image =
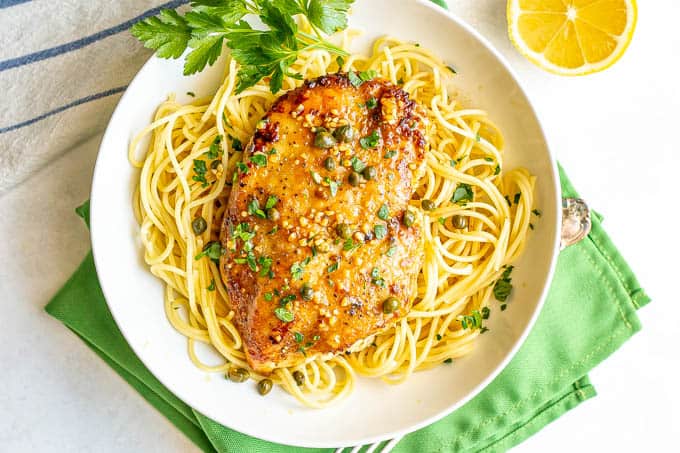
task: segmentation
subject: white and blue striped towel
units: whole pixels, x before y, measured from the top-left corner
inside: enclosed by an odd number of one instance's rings
[[[3,99],[0,111],[0,195],[57,157],[103,131],[113,110],[126,86],[151,54],[129,32],[130,26],[140,18],[157,14],[160,8],[175,8],[189,2],[185,0],[119,0],[115,1],[51,0],[0,0],[0,85],[3,89]]]

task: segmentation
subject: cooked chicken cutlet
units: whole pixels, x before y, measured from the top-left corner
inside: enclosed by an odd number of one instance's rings
[[[266,374],[279,367],[291,367],[314,355],[339,353],[360,345],[362,340],[384,330],[409,312],[423,255],[421,227],[406,206],[423,171],[427,122],[421,108],[400,88],[382,79],[363,81],[356,75],[333,74],[314,79],[280,97],[260,122],[238,168],[221,231],[221,243],[227,251],[221,258],[220,268],[235,314],[235,323],[241,334],[248,363],[255,371]]]

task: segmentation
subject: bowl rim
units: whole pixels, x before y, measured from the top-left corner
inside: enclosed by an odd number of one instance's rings
[[[461,407],[476,396],[494,380],[507,366],[524,343],[544,306],[554,274],[560,249],[559,233],[562,219],[560,178],[556,160],[553,154],[541,120],[527,91],[507,59],[479,32],[455,14],[428,0],[406,0],[444,16],[464,30],[482,45],[507,72],[513,82],[527,101],[528,110],[536,119],[537,131],[545,144],[545,148],[552,173],[555,207],[556,211],[552,249],[548,270],[535,308],[522,332],[510,349],[494,369],[461,399],[428,417],[403,429],[399,429],[378,435],[363,438],[355,445],[366,445],[391,439],[397,439],[438,421]],[[93,173],[90,197],[91,212],[95,213],[98,209],[96,190],[98,177],[103,170],[100,164],[101,150],[115,132],[111,126],[126,100],[130,92],[129,88],[143,75],[158,57],[153,53],[136,74],[121,97],[110,118],[100,144]],[[186,393],[172,389],[163,376],[156,375],[142,358],[138,345],[131,341],[116,316],[116,310],[112,309],[107,293],[108,286],[98,281],[110,312],[121,334],[135,354],[156,379],[184,403],[193,408],[188,402],[192,399]],[[258,439],[289,446],[313,448],[337,448],[343,446],[327,441],[315,441],[296,444],[283,442],[260,431],[254,430],[235,429],[225,425],[227,428]],[[96,215],[91,217],[90,234],[94,264],[98,276],[101,266],[101,259],[95,247],[98,221]],[[201,410],[202,414],[214,420],[220,417],[213,413]]]

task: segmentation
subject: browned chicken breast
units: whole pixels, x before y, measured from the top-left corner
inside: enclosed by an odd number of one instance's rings
[[[243,339],[248,362],[257,372],[270,373],[274,368],[293,366],[316,354],[344,352],[405,316],[412,305],[417,275],[422,263],[422,230],[407,207],[417,180],[422,173],[426,144],[426,121],[420,109],[401,88],[379,79],[363,81],[356,75],[332,74],[308,81],[301,87],[282,96],[260,122],[238,168],[222,228],[221,241],[227,251],[219,266],[235,312],[235,321]]]

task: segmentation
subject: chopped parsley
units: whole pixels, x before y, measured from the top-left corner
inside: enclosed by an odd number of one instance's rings
[[[488,162],[493,162],[494,160],[493,158],[489,157],[485,157],[484,160]]]
[[[441,341],[442,340],[442,336],[440,334],[436,334],[436,337],[437,341]]]
[[[353,156],[350,161],[352,168],[355,172],[360,173],[365,169],[367,165],[362,161],[355,156]]]
[[[361,147],[365,149],[374,148],[379,144],[381,137],[379,132],[376,128],[371,134],[360,139],[360,143]]]
[[[439,216],[438,221],[441,225],[444,225],[445,223],[445,219],[444,217],[440,217]]]
[[[273,294],[270,292],[265,292],[264,295],[264,299],[269,302],[270,300],[271,302],[273,298]]]
[[[389,150],[384,154],[384,158],[389,159],[394,157],[397,153],[395,150]]]
[[[332,264],[327,267],[327,273],[332,273],[336,271],[339,267],[340,261],[338,260]]]
[[[383,204],[380,208],[377,213],[377,216],[382,220],[387,220],[389,217],[389,210],[386,204]]]
[[[278,197],[274,196],[275,195],[270,195],[267,199],[265,205],[265,209],[270,209],[274,207],[279,200]]]
[[[477,133],[475,137],[476,142],[480,142],[481,141],[481,137],[479,133]]]
[[[267,166],[267,158],[266,154],[258,153],[251,155],[250,157],[250,161],[259,167],[263,167]]]
[[[519,201],[521,196],[521,192],[520,194],[519,192],[514,195],[514,199],[513,200],[515,204],[518,204]]]
[[[294,332],[294,338],[297,343],[302,343],[304,340],[304,336],[302,333],[298,332]]]
[[[206,289],[209,291],[215,291],[215,280],[213,279],[211,279],[211,283],[210,284]]]
[[[463,329],[468,329],[473,330],[482,328],[482,321],[483,317],[479,310],[473,310],[471,315],[463,315],[459,320]]]
[[[192,178],[194,181],[202,183],[202,187],[207,187],[209,184],[206,178],[207,167],[205,161],[200,159],[194,159],[193,162],[193,170],[195,174]]]
[[[457,72],[451,65],[447,65],[447,69],[449,69],[453,74],[457,74]]]
[[[247,165],[245,163],[241,162],[237,162],[236,165],[237,169],[240,174],[248,174],[249,170]]]
[[[532,213],[538,217],[541,217],[542,214],[541,211],[537,210],[538,209],[534,209],[533,208]]]
[[[344,66],[345,62],[344,58],[341,56],[337,56],[336,58],[336,62],[340,68]]]
[[[482,317],[484,319],[488,319],[490,315],[490,309],[487,307],[483,307],[481,311]]]
[[[352,238],[347,238],[344,242],[343,246],[343,250],[346,251],[350,251],[360,246],[360,243],[355,243]]]
[[[222,138],[221,135],[217,135],[213,142],[209,147],[209,151],[204,154],[210,159],[213,160],[218,158],[221,153],[220,143]]]
[[[531,223],[529,223],[529,228],[532,230],[534,230],[534,225]]]
[[[474,193],[472,188],[470,185],[463,183],[459,183],[456,188],[450,201],[453,203],[462,203],[471,202],[474,197]]]
[[[367,100],[366,104],[365,104],[368,109],[372,109],[376,107],[377,105],[377,99],[374,97],[372,97]]]
[[[334,197],[337,195],[339,184],[338,182],[330,179],[331,178],[326,177],[325,176],[324,181],[328,184],[331,196]]]
[[[372,279],[371,282],[373,284],[380,287],[384,287],[385,283],[384,279],[380,276],[378,267],[373,267],[370,275]]]
[[[294,319],[294,314],[285,308],[281,307],[278,307],[274,309],[274,313],[277,318],[283,322],[288,323],[293,321]]]
[[[245,242],[249,241],[255,237],[255,233],[250,231],[249,232],[249,227],[248,223],[242,222],[235,228],[232,234],[232,238],[238,238]]]
[[[358,88],[363,82],[363,80],[358,76],[356,72],[352,71],[351,71],[349,72],[348,73],[348,78],[352,86],[356,88]]]
[[[379,224],[374,226],[374,230],[375,238],[378,239],[383,239],[387,234],[387,228],[385,225]]]
[[[258,202],[257,198],[253,198],[248,204],[247,207],[247,211],[250,215],[254,215],[261,218],[266,218],[266,214],[265,213],[260,207],[259,200]]]
[[[230,137],[232,141],[231,146],[234,151],[243,151],[243,148],[242,143],[239,139],[234,137]]]
[[[294,294],[289,294],[280,298],[279,304],[281,307],[285,307],[288,304],[296,299],[296,295]]]
[[[271,269],[273,261],[271,257],[260,256],[257,261],[260,267],[259,275],[262,277],[269,276],[270,279],[274,277],[273,273]]]
[[[198,260],[205,256],[206,256],[212,260],[218,260],[226,251],[219,242],[215,241],[211,241],[206,244],[201,252],[195,256],[195,260]]]
[[[492,174],[496,175],[500,174],[501,170],[501,167],[498,165],[497,164],[494,170],[494,173]]]
[[[195,97],[195,93],[191,91],[187,91],[186,93],[188,96]]]
[[[452,358],[448,358],[444,360],[443,363],[448,364],[449,364],[453,363],[453,359]]]
[[[510,275],[514,267],[512,266],[508,266],[503,273],[498,281],[494,284],[493,291],[494,296],[497,300],[501,302],[505,302],[510,294],[512,290],[512,286],[511,279]],[[504,309],[501,307],[502,311]]]
[[[396,245],[392,245],[387,251],[385,254],[386,256],[391,257],[395,254],[397,249]]]

